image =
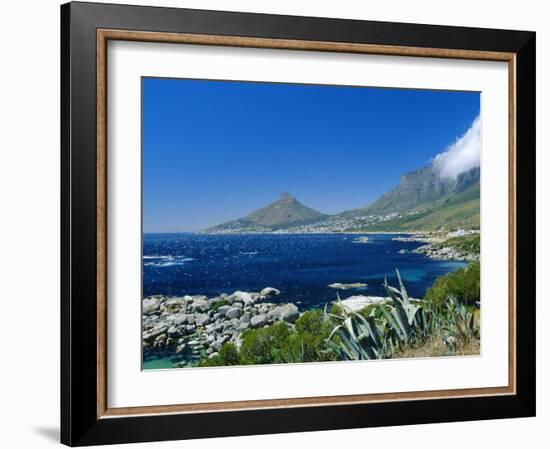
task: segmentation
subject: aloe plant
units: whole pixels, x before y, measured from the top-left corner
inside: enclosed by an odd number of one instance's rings
[[[441,327],[447,336],[451,336],[463,342],[467,342],[474,338],[477,338],[479,333],[478,329],[475,323],[475,315],[473,310],[453,296],[451,296],[445,304],[445,319]]]
[[[336,323],[327,340],[327,346],[337,353],[341,358],[351,360],[362,360],[386,358],[391,357],[397,349],[403,349],[408,346],[421,344],[430,336],[439,335],[445,343],[450,354],[455,354],[459,343],[465,343],[479,336],[479,331],[475,323],[473,310],[453,296],[443,305],[434,304],[429,301],[410,298],[398,270],[396,271],[399,289],[389,285],[386,278],[383,285],[387,294],[387,299],[384,303],[372,304],[358,312],[348,311],[337,294],[338,313],[328,313],[325,305],[325,319]]]
[[[426,301],[414,299],[410,298],[402,280],[399,270],[395,269],[399,285],[399,289],[388,284],[387,279],[385,279],[384,284],[389,300],[386,304],[380,304],[381,311],[390,325],[392,332],[397,344],[405,345],[422,339],[433,330],[433,319],[431,311]]]
[[[344,359],[353,360],[364,360],[384,358],[391,356],[393,349],[391,343],[387,338],[387,327],[384,321],[380,319],[377,313],[377,307],[373,306],[369,306],[360,313],[347,310],[341,303],[339,295],[337,295],[337,300],[340,305],[341,315],[327,313],[327,307],[325,304],[325,318],[334,320],[338,323],[334,328],[328,338],[327,343],[329,347]]]

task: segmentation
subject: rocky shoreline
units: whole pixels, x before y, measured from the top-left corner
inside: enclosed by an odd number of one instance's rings
[[[432,259],[439,260],[455,260],[468,262],[479,261],[479,254],[473,254],[462,251],[452,247],[436,247],[431,244],[427,244],[419,247],[411,252],[416,253],[423,254]]]
[[[300,315],[298,307],[292,303],[271,303],[280,292],[273,287],[267,287],[258,292],[249,292],[237,291],[231,294],[224,294],[211,298],[201,295],[176,297],[158,295],[146,297],[142,301],[142,343],[145,358],[156,355],[177,354],[181,356],[180,367],[192,365],[203,358],[216,356],[223,343],[231,342],[240,347],[242,332],[250,328],[260,328],[281,321],[292,327]]]
[[[424,255],[435,260],[447,260],[471,262],[479,260],[479,253],[472,253],[458,248],[450,244],[446,244],[446,239],[452,239],[452,237],[443,238],[427,234],[420,234],[406,237],[400,236],[392,238],[393,241],[406,242],[414,242],[423,243],[425,244],[413,250],[402,249],[397,252],[400,254],[415,253]]]
[[[399,236],[392,238],[392,241],[407,242],[433,243],[433,242],[437,240],[432,236],[426,234],[418,233],[420,234],[404,236]]]

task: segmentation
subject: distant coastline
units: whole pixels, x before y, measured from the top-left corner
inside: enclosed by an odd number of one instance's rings
[[[295,232],[273,231],[251,232],[241,232],[213,233],[201,231],[157,231],[153,232],[147,231],[142,232],[145,235],[155,235],[178,234],[207,235],[213,236],[232,235],[310,235],[321,235],[326,234],[349,235],[359,235],[363,234],[374,235],[415,235],[436,234],[438,233],[434,231],[359,231],[336,231],[314,232]]]
[[[245,216],[206,228],[200,232],[208,234],[255,233],[325,233],[408,232],[451,231],[461,229],[479,229],[480,199],[480,169],[477,167],[461,173],[454,178],[445,177],[433,166],[426,166],[415,171],[402,175],[400,183],[367,207],[344,211],[330,215],[321,212],[305,205],[288,192],[283,192],[277,200],[251,212]]]

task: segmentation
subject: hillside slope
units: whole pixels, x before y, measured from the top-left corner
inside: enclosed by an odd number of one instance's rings
[[[479,182],[458,194],[450,194],[445,198],[430,204],[425,204],[417,208],[415,214],[403,216],[385,221],[380,221],[362,228],[366,231],[434,231],[460,229],[479,229],[480,223],[480,191]]]
[[[344,214],[361,215],[380,215],[411,210],[423,205],[434,204],[453,195],[458,195],[473,186],[479,183],[480,169],[475,168],[461,174],[454,178],[442,178],[431,165],[402,175],[399,184],[391,190],[385,193],[377,200],[366,207],[344,212]]]
[[[218,225],[205,230],[206,233],[226,233],[249,232],[267,232],[274,231],[288,227],[322,220],[326,215],[303,205],[287,192],[281,194],[278,200],[264,207],[254,211],[245,217]]]

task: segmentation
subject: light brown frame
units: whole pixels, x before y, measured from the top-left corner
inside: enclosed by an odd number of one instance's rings
[[[213,412],[217,411],[335,405],[411,400],[508,395],[516,395],[516,259],[515,250],[516,228],[516,180],[515,176],[516,146],[515,130],[516,126],[516,57],[515,53],[379,45],[274,39],[252,38],[229,36],[168,33],[106,29],[97,29],[97,259],[97,418],[137,415]],[[189,44],[277,49],[423,57],[496,61],[507,62],[509,75],[509,217],[509,341],[508,386],[498,387],[371,394],[225,402],[112,408],[107,408],[107,288],[107,91],[107,42],[110,40]]]

